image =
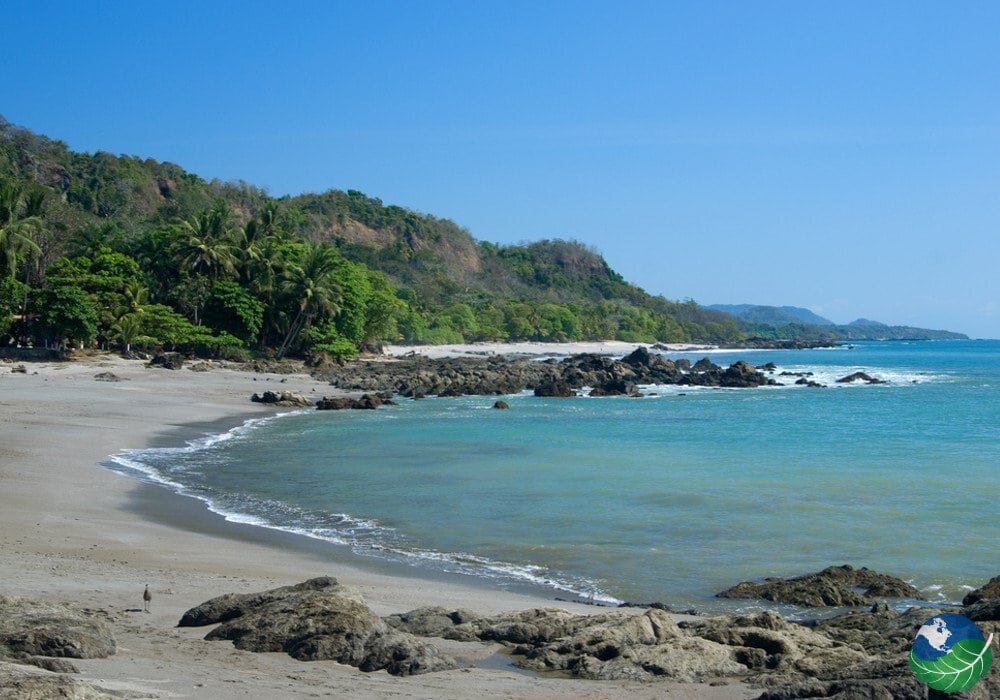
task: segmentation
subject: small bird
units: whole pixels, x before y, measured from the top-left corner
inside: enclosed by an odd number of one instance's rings
[[[150,592],[147,584],[143,593],[144,609],[145,612],[150,612],[149,608],[149,604],[152,599],[152,595]]]

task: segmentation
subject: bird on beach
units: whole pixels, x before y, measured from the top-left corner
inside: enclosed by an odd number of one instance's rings
[[[152,595],[149,590],[147,583],[142,596],[144,603],[144,612],[150,612],[149,608],[149,604],[152,599]]]

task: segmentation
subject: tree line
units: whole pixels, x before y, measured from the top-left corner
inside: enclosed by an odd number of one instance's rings
[[[706,310],[691,302],[670,302],[626,283],[596,252],[571,241],[542,241],[527,245],[501,246],[477,241],[453,222],[390,205],[353,190],[275,198],[246,183],[207,182],[175,165],[135,157],[75,153],[60,143],[0,121],[0,341],[60,345],[177,349],[224,357],[301,355],[318,351],[345,358],[385,342],[430,344],[514,340],[564,341],[617,339],[639,342],[731,342],[744,334],[731,316]]]

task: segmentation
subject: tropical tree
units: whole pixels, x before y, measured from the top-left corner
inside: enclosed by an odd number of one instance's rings
[[[279,357],[284,355],[294,339],[314,322],[319,319],[331,318],[337,315],[341,298],[341,290],[336,279],[336,274],[341,264],[341,257],[332,246],[322,243],[310,243],[304,245],[304,255],[299,263],[291,265],[286,272],[282,287],[284,292],[297,302],[296,315],[289,326],[278,352]]]
[[[122,316],[113,327],[114,338],[120,340],[125,346],[125,353],[131,352],[131,344],[141,337],[142,333],[142,319],[137,313],[129,313]]]
[[[42,251],[33,238],[41,228],[44,195],[39,189],[25,193],[17,182],[12,180],[2,180],[0,184],[0,274],[14,278],[21,262],[25,260],[37,259]]]
[[[181,224],[182,236],[177,246],[176,255],[181,267],[194,274],[204,274],[214,281],[222,275],[233,275],[236,270],[236,252],[233,243],[237,230],[230,224],[231,214],[227,206],[221,203],[212,208],[203,211]]]
[[[99,314],[97,306],[90,295],[75,286],[59,284],[48,287],[38,293],[39,320],[42,328],[52,336],[58,345],[62,345],[64,340],[69,339],[77,341],[80,347],[96,337],[98,330]]]

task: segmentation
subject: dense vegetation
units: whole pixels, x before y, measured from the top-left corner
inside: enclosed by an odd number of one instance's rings
[[[54,344],[118,344],[125,349],[158,346],[237,356],[252,351],[279,355],[317,350],[348,357],[367,345],[389,342],[435,343],[526,339],[559,341],[615,338],[632,341],[735,341],[744,334],[731,316],[651,296],[621,279],[596,252],[574,242],[544,241],[522,246],[500,246],[478,241],[453,222],[389,205],[356,191],[336,191],[275,199],[250,184],[206,181],[175,165],[137,157],[74,153],[64,144],[0,121],[0,332],[10,340],[32,338]]]
[[[32,341],[58,345],[99,343],[124,349],[166,347],[224,356],[303,354],[320,350],[341,357],[384,342],[443,344],[487,340],[605,340],[730,343],[752,336],[774,337],[795,330],[752,325],[723,312],[649,295],[614,272],[598,253],[576,242],[549,240],[509,247],[478,241],[452,221],[400,208],[352,190],[276,198],[244,182],[206,181],[176,165],[138,157],[73,152],[63,143],[12,125],[0,117],[0,342]]]

